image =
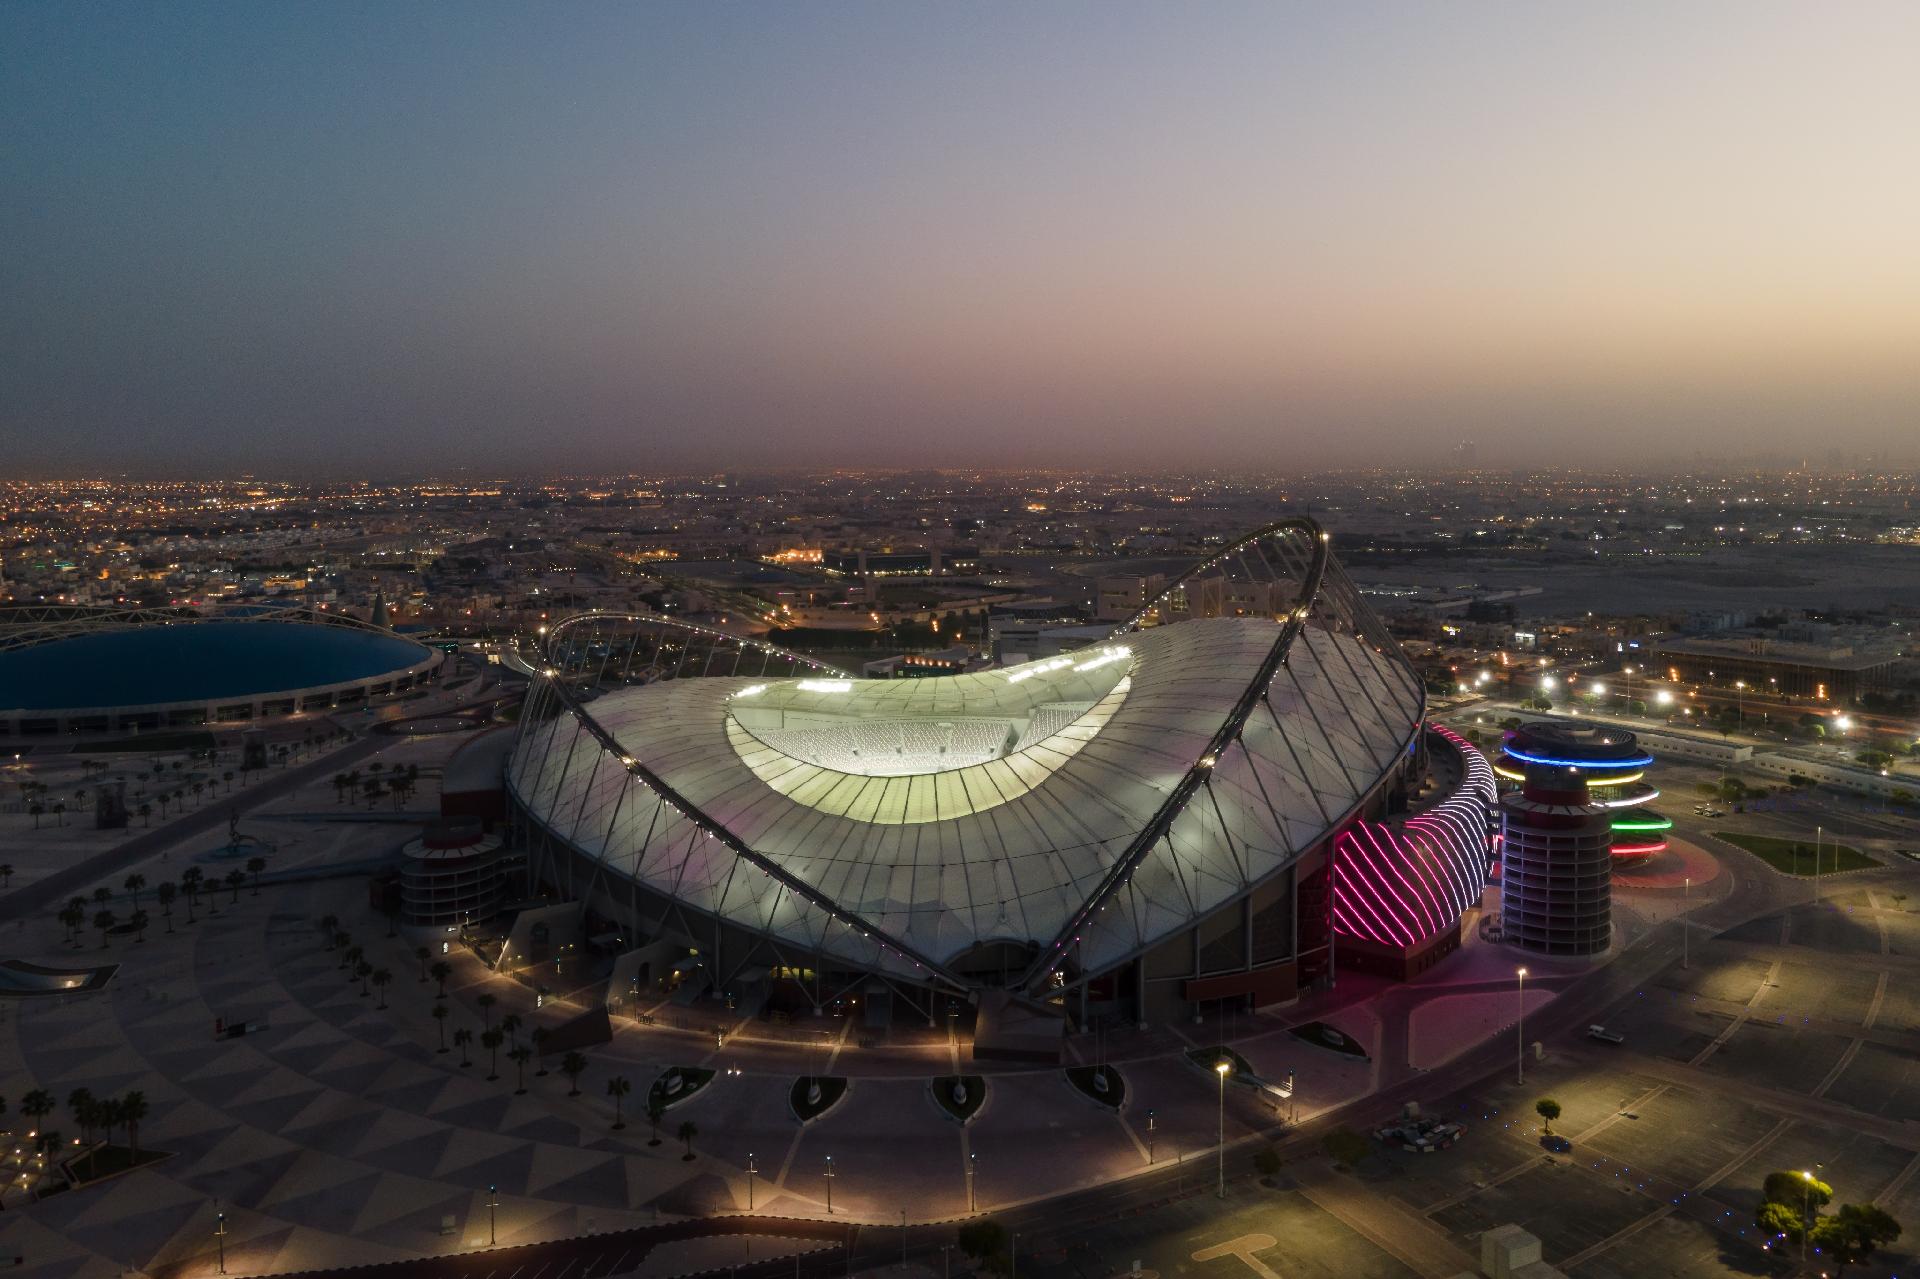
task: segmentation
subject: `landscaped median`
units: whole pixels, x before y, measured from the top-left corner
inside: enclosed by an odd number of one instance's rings
[[[715,1072],[709,1069],[699,1067],[675,1066],[663,1072],[651,1085],[648,1096],[649,1109],[669,1110],[691,1098],[712,1082]]]
[[[849,1080],[844,1077],[816,1075],[802,1077],[794,1081],[789,1093],[789,1103],[792,1113],[804,1125],[821,1118],[843,1099],[849,1091]]]
[[[1874,867],[1881,863],[1850,846],[1824,841],[1816,847],[1815,842],[1731,832],[1715,832],[1715,838],[1756,855],[1782,873],[1804,877],[1811,877]]]
[[[985,1104],[988,1092],[987,1080],[981,1076],[943,1076],[934,1078],[929,1084],[929,1093],[936,1106],[949,1118],[964,1125],[977,1116]]]
[[[1125,1102],[1127,1090],[1124,1078],[1117,1069],[1110,1065],[1069,1067],[1063,1073],[1069,1086],[1095,1104],[1117,1111]]]

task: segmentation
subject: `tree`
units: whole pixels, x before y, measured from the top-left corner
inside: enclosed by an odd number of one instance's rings
[[[1555,1099],[1548,1097],[1544,1097],[1536,1101],[1535,1110],[1544,1119],[1544,1132],[1549,1136],[1552,1132],[1552,1123],[1562,1115],[1562,1105]]]
[[[1798,1243],[1802,1227],[1802,1215],[1799,1207],[1771,1201],[1763,1201],[1756,1212],[1755,1225],[1769,1238],[1782,1240],[1788,1243]]]
[[[256,856],[248,859],[246,866],[247,873],[252,876],[253,883],[252,894],[258,896],[260,889],[260,875],[268,864],[263,857]]]
[[[162,881],[155,889],[156,898],[161,907],[166,923],[166,930],[170,933],[174,931],[171,920],[171,912],[172,906],[177,896],[177,889],[174,883],[170,881]]]
[[[232,892],[232,904],[237,904],[241,887],[245,881],[245,874],[240,870],[236,869],[228,872],[223,879]]]
[[[1810,1241],[1824,1255],[1831,1256],[1842,1265],[1866,1263],[1877,1249],[1898,1239],[1903,1227],[1889,1214],[1874,1204],[1846,1204],[1841,1206],[1833,1217],[1820,1219],[1813,1228]]]
[[[1832,1199],[1832,1186],[1805,1172],[1776,1171],[1768,1174],[1763,1182],[1762,1200],[1756,1211],[1755,1224],[1770,1234],[1784,1235],[1790,1242],[1799,1242],[1803,1234],[1819,1216],[1819,1210]]]
[[[92,1140],[92,1130],[95,1124],[94,1116],[95,1097],[88,1088],[82,1087],[71,1090],[66,1100],[67,1107],[72,1114],[77,1125],[81,1128],[84,1142],[90,1145]]]
[[[578,1085],[579,1077],[585,1070],[588,1064],[587,1059],[577,1051],[570,1051],[561,1059],[560,1070],[570,1078],[570,1090],[568,1096],[580,1096],[580,1090]]]
[[[1336,1162],[1351,1167],[1367,1156],[1371,1150],[1365,1138],[1349,1129],[1341,1128],[1327,1134],[1322,1140],[1323,1151]]]
[[[699,1133],[697,1126],[692,1120],[685,1120],[678,1126],[677,1135],[685,1144],[686,1152],[683,1156],[683,1160],[691,1162],[695,1158],[691,1145],[692,1141]]]
[[[454,1031],[453,1038],[455,1046],[459,1048],[461,1053],[460,1067],[465,1068],[471,1064],[468,1055],[468,1047],[472,1042],[474,1037],[472,1031],[466,1028],[462,1028]]]
[[[198,867],[189,867],[181,873],[180,882],[182,891],[186,894],[189,906],[189,923],[193,922],[194,907],[197,903],[197,892],[204,879],[204,872]]]
[[[509,1043],[513,1046],[518,1047],[517,1033],[522,1024],[522,1019],[518,1014],[510,1013],[501,1018],[500,1028],[508,1038]]]
[[[1005,1227],[990,1218],[964,1223],[958,1230],[957,1241],[964,1254],[980,1262],[990,1263],[1006,1254],[1008,1236]]]
[[[137,910],[139,905],[139,892],[148,884],[145,876],[138,873],[128,874],[123,882],[123,886],[129,894],[130,902],[130,908]]]
[[[59,915],[59,920],[66,927],[68,944],[72,944],[77,934],[86,925],[86,910],[84,898],[71,898]]]
[[[537,1025],[530,1030],[530,1040],[536,1056],[540,1059],[539,1065],[536,1071],[536,1077],[546,1076],[549,1072],[545,1065],[545,1056],[541,1049],[549,1034],[545,1027]]]
[[[57,1107],[53,1094],[43,1089],[28,1090],[22,1097],[19,1105],[20,1113],[28,1118],[36,1129],[42,1127],[41,1120]]]
[[[337,916],[329,913],[322,916],[318,922],[318,927],[328,950],[334,949],[333,938],[339,921]]]
[[[1268,1145],[1261,1148],[1255,1155],[1254,1164],[1256,1172],[1263,1177],[1271,1178],[1278,1174],[1282,1167],[1282,1159],[1276,1147]]]
[[[415,949],[414,955],[419,965],[419,982],[424,985],[429,979],[428,963],[431,951],[426,946],[420,946]]]
[[[342,951],[342,961],[337,967],[345,969],[351,973],[360,963],[364,956],[364,949],[357,945],[349,945]]]
[[[481,1011],[483,1015],[483,1026],[491,1028],[491,1013],[493,1008],[498,1002],[497,996],[490,993],[483,993],[476,998],[476,1005]]]
[[[438,1025],[440,1046],[437,1051],[440,1055],[448,1052],[445,1023],[449,1015],[449,1009],[445,1004],[437,1003],[431,1008],[431,1015]]]
[[[137,811],[143,822],[143,826],[150,826],[151,822],[152,804],[145,802],[141,802],[138,807]]]
[[[96,912],[94,916],[93,925],[101,934],[103,948],[108,946],[108,931],[113,928],[117,921],[113,911],[103,909]]]
[[[486,1028],[481,1035],[481,1043],[490,1051],[490,1061],[488,1081],[498,1080],[497,1064],[498,1050],[506,1038],[499,1028]]]
[[[354,975],[359,981],[361,988],[361,997],[369,997],[371,993],[369,985],[370,979],[375,970],[373,965],[369,962],[363,960],[355,966]]]
[[[382,967],[374,970],[370,977],[371,982],[380,992],[377,1008],[382,1009],[387,1008],[385,990],[394,978],[390,970]]]
[[[130,1092],[114,1104],[119,1121],[126,1127],[129,1148],[137,1160],[139,1152],[138,1137],[139,1126],[148,1113],[148,1106],[143,1092],[135,1090]]]
[[[335,774],[332,779],[332,784],[336,791],[336,804],[343,803],[345,794],[350,785],[347,775],[343,772]]]
[[[150,921],[148,913],[143,910],[136,910],[131,913],[128,925],[136,931],[136,942],[144,942],[144,931]]]
[[[429,969],[430,974],[438,983],[436,998],[442,1000],[446,999],[446,981],[452,971],[451,965],[443,960],[434,962]]]
[[[516,1095],[521,1095],[527,1093],[526,1080],[526,1064],[532,1057],[532,1051],[529,1047],[522,1045],[511,1049],[508,1055],[517,1067],[517,1078]]]
[[[666,1112],[664,1101],[658,1094],[650,1090],[646,1106],[646,1112],[650,1127],[650,1135],[649,1146],[656,1146],[660,1144],[659,1125]]]
[[[611,1127],[615,1130],[624,1129],[623,1103],[625,1098],[631,1092],[631,1082],[624,1076],[615,1075],[606,1082],[606,1093],[614,1100],[614,1121]]]

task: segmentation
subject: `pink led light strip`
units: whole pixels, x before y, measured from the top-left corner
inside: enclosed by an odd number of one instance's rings
[[[1336,932],[1392,947],[1410,947],[1446,929],[1479,897],[1487,874],[1489,847],[1485,824],[1496,794],[1494,774],[1484,757],[1461,736],[1435,724],[1427,728],[1454,747],[1463,761],[1462,785],[1444,801],[1399,825],[1359,822],[1340,835],[1335,844],[1333,913]]]

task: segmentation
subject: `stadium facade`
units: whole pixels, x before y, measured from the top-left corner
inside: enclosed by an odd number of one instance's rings
[[[431,678],[445,660],[444,653],[347,615],[301,607],[238,606],[208,610],[156,609],[19,608],[0,611],[0,741],[60,735],[98,735],[228,725],[362,706],[370,699],[408,690]]]
[[[1330,554],[1327,537],[1312,521],[1291,520],[1251,533],[1186,571],[1097,645],[1044,661],[920,680],[862,681],[770,645],[647,615],[567,618],[549,633],[545,676],[531,690],[506,776],[533,878],[550,893],[581,903],[599,925],[644,944],[672,941],[698,954],[700,982],[735,1008],[807,1012],[857,997],[869,1024],[1018,1007],[1155,1022],[1283,1001],[1333,978],[1344,935],[1385,966],[1389,951],[1433,952],[1435,937],[1452,936],[1485,880],[1491,774],[1464,740],[1425,729],[1423,684]],[[1273,600],[1271,613],[1205,616],[1192,598]],[[1344,854],[1367,823],[1390,823],[1394,837],[1371,844],[1363,865]],[[1415,899],[1398,891],[1410,879],[1430,887]],[[1190,590],[1219,577],[1227,590]]]

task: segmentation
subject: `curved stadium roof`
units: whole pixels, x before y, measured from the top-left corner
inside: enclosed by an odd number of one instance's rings
[[[1423,709],[1420,683],[1337,569],[1322,581],[1314,571],[1315,607],[1275,616],[1196,620],[1129,631],[1066,659],[947,677],[871,682],[812,676],[653,679],[614,687],[582,702],[555,679],[534,699],[508,777],[529,815],[615,876],[783,943],[907,977],[965,985],[948,966],[981,944],[1007,941],[1040,947],[1043,959],[1073,945],[1078,966],[1097,971],[1171,936],[1285,868],[1366,799],[1412,741]]]

